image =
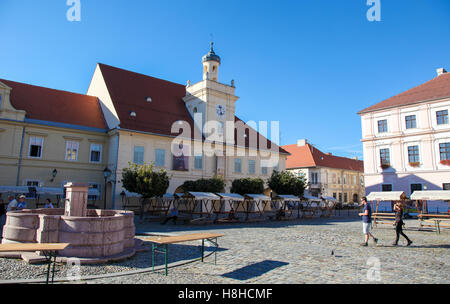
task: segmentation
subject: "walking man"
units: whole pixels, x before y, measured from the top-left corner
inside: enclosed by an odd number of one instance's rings
[[[367,202],[367,198],[363,197],[361,201],[363,206],[363,212],[358,214],[360,215],[358,216],[362,216],[363,226],[363,232],[365,236],[365,242],[360,245],[363,246],[368,246],[369,237],[372,237],[376,245],[378,241],[378,239],[373,236],[370,231],[371,231],[372,223],[372,217],[371,219],[372,212],[370,204]]]
[[[174,205],[173,208],[171,210],[170,216],[165,219],[161,224],[161,225],[165,225],[169,220],[173,220],[173,222],[176,226],[176,221],[178,217],[178,211],[176,207]]]

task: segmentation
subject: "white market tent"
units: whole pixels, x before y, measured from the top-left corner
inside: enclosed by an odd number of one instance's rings
[[[334,197],[326,196],[321,198],[328,201],[338,202],[337,201]]]
[[[367,196],[367,200],[370,201],[396,201],[408,199],[405,193],[401,191],[387,191],[385,192],[372,192]]]
[[[429,190],[425,191],[414,191],[412,195],[411,196],[411,200],[449,200],[450,202],[450,190]]]

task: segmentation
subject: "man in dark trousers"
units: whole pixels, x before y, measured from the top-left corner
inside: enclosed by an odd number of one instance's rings
[[[172,219],[175,225],[176,225],[176,221],[178,217],[178,211],[175,206],[171,209],[171,211],[170,216],[165,219],[161,224],[161,225],[165,225],[168,221]]]
[[[373,236],[370,231],[372,226],[372,217],[371,219],[372,212],[370,204],[367,202],[367,198],[363,197],[361,201],[363,206],[363,212],[358,214],[360,215],[358,216],[362,216],[363,224],[363,232],[365,236],[365,242],[360,245],[363,246],[368,246],[368,244],[369,236],[373,238],[373,239],[376,245],[378,241],[378,239]]]

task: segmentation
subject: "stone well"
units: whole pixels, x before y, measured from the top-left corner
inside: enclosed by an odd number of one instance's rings
[[[86,210],[88,185],[70,184],[65,187],[71,189],[66,192],[68,198],[64,209],[42,209],[14,211],[8,212],[5,227],[4,225],[2,243],[70,243],[66,249],[57,254],[62,257],[95,258],[100,259],[110,257],[116,257],[122,255],[134,255],[136,243],[135,238],[134,213],[130,211],[118,210]],[[74,216],[70,214],[82,214],[86,216]]]

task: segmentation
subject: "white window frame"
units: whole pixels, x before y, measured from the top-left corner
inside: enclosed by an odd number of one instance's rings
[[[65,158],[66,161],[70,161],[73,162],[78,161],[78,157],[80,150],[80,142],[78,141],[68,140],[70,141],[66,141]],[[74,149],[73,145],[76,144],[76,155],[75,159],[68,159],[68,155],[67,151],[69,147],[69,143],[71,146],[71,156],[72,156]]]
[[[240,158],[235,158],[234,161],[234,173],[242,173],[242,159]],[[236,170],[237,161],[239,161],[239,171]]]
[[[101,163],[102,161],[102,155],[103,145],[101,144],[96,144],[94,143],[90,145],[90,150],[89,157],[90,163]],[[100,153],[99,160],[100,161],[93,161],[92,158],[93,146],[99,146],[100,148],[100,150],[98,152]]]
[[[145,147],[143,146],[134,146],[133,151],[133,163],[139,165],[140,165],[144,164],[145,162]],[[143,148],[142,155],[142,164],[141,163],[137,163],[135,158],[136,152],[136,148]]]
[[[29,139],[29,145],[28,156],[29,158],[38,159],[42,159],[43,154],[44,142],[45,141],[44,137],[34,136],[30,136]],[[32,139],[40,139],[42,141],[41,146],[40,156],[32,156],[30,155],[31,153]]]
[[[252,159],[248,160],[248,170],[249,174],[255,175],[256,173],[256,160],[250,160]],[[251,164],[253,164],[253,171],[250,169],[252,168]]]
[[[90,187],[94,185],[97,185],[98,186],[97,191],[98,189],[99,194],[96,200],[94,201],[100,201],[102,198],[102,184],[100,183],[94,182],[90,182],[88,183]],[[88,194],[88,199],[88,200],[92,200],[93,199],[89,199],[89,196],[92,196]]]
[[[164,149],[155,149],[155,166],[161,167],[165,167],[166,161],[166,150]],[[162,151],[163,153],[162,164],[157,163],[158,159],[158,151]]]
[[[203,170],[203,155],[194,155],[194,169],[197,170]],[[200,160],[200,165],[202,166],[198,167],[197,166],[197,161],[200,157],[201,162]]]

